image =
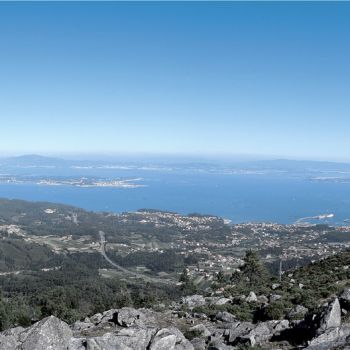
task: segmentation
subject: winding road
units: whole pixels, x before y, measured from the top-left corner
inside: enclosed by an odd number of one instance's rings
[[[105,233],[103,231],[99,231],[100,241],[100,251],[102,255],[110,265],[121,271],[126,274],[131,275],[136,278],[140,278],[148,282],[153,283],[161,283],[169,285],[174,284],[174,282],[173,281],[164,279],[146,276],[146,275],[134,272],[127,269],[117,264],[107,256],[106,251],[106,246],[107,242],[105,237]]]

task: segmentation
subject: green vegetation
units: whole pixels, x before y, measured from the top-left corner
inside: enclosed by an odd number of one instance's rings
[[[254,321],[286,318],[293,305],[301,305],[313,312],[326,300],[350,284],[350,252],[346,251],[303,267],[293,268],[308,261],[307,259],[284,262],[284,270],[289,268],[280,281],[276,278],[278,259],[268,266],[261,262],[258,254],[270,254],[270,246],[259,252],[247,249],[244,258],[244,265],[232,271],[212,260],[210,266],[206,262],[206,249],[202,249],[203,241],[209,241],[220,255],[230,257],[234,253],[222,243],[230,229],[221,219],[213,217],[196,224],[202,217],[194,214],[188,220],[159,215],[153,220],[138,213],[129,213],[117,216],[106,213],[90,213],[76,208],[48,203],[31,203],[20,201],[0,200],[0,329],[18,325],[26,326],[33,321],[52,314],[70,323],[91,314],[128,305],[137,307],[152,306],[162,303],[166,304],[179,299],[184,295],[199,294],[229,297],[231,302],[223,305],[207,305],[195,308],[193,312],[202,312],[213,318],[218,311],[228,311],[241,320]],[[143,279],[114,270],[105,270],[112,268],[99,252],[99,230],[105,232],[107,239],[107,254],[116,263],[132,271],[145,267],[147,275],[168,274],[167,278],[181,282],[180,286],[163,283],[146,283]],[[322,239],[342,240],[342,236],[330,228]],[[188,251],[177,248],[182,241],[186,241]],[[295,235],[305,235],[305,228],[296,229]],[[255,293],[257,299],[246,300],[251,291]],[[323,232],[324,226],[319,225],[315,229]],[[202,275],[199,279],[194,270],[201,271]],[[239,256],[245,251],[244,247],[240,247]]]
[[[55,254],[46,246],[41,245],[32,243],[28,243],[22,240],[18,239],[4,239],[0,241],[0,271],[12,271],[26,269],[37,269],[50,267],[51,263],[55,260]]]
[[[2,293],[0,300],[0,325],[2,329],[17,325],[26,325],[33,320],[40,319],[49,315],[54,315],[70,323],[86,316],[109,309],[132,305],[136,307],[151,306],[160,300],[167,301],[172,300],[181,292],[173,287],[159,286],[147,284],[137,281],[129,283],[116,279],[107,279],[98,276],[98,268],[105,265],[100,254],[87,254],[81,253],[63,257],[60,269],[45,272],[40,271],[0,277],[0,282]]]
[[[289,310],[295,305],[301,305],[305,307],[311,312],[317,312],[322,304],[329,298],[339,293],[346,287],[350,286],[350,251],[346,251],[297,269],[286,272],[283,276],[281,283],[274,276],[269,274],[265,267],[260,263],[257,252],[247,251],[245,258],[245,263],[240,272],[236,271],[231,276],[220,273],[217,280],[212,285],[213,289],[224,288],[224,296],[232,298],[232,303],[218,306],[214,305],[207,305],[196,308],[195,312],[202,312],[213,318],[218,311],[227,311],[233,314],[239,319],[245,321],[251,321],[281,319],[287,318]],[[258,300],[249,302],[245,299],[252,290],[257,295]],[[264,299],[259,300],[261,296],[267,300],[271,296],[276,295],[276,300],[271,300],[266,306]],[[273,284],[277,284],[276,289],[271,288]],[[298,315],[294,315],[293,319],[297,319]],[[298,317],[303,318],[303,314]]]

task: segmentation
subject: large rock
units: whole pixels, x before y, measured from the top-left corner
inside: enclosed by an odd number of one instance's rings
[[[64,322],[53,316],[50,316],[38,322],[24,332],[20,334],[19,338],[22,343],[20,350],[67,350],[71,340],[72,336],[72,332],[68,325]]]
[[[265,324],[269,327],[271,335],[278,335],[282,332],[292,327],[289,321],[287,320],[270,320],[272,321],[267,321]]]
[[[336,298],[332,303],[331,302],[321,316],[319,326],[317,330],[316,334],[319,335],[327,331],[327,330],[335,328],[340,327],[341,323],[341,311],[340,304],[338,298]]]
[[[0,334],[0,349],[16,349],[18,348],[20,344],[19,339],[19,334],[23,332],[24,328],[20,327],[16,327],[5,331],[1,333]]]
[[[176,341],[176,335],[167,329],[162,329],[157,332],[157,333],[151,343],[149,349],[152,350],[165,350],[165,349],[169,350],[173,350],[175,349]]]
[[[225,338],[228,344],[230,344],[235,345],[236,341],[237,338],[241,336],[249,333],[254,327],[253,323],[247,322],[240,322],[236,321],[238,322],[233,323],[229,329],[225,330],[224,335]]]
[[[286,319],[281,321],[262,322],[258,324],[253,324],[249,322],[236,322],[234,325],[233,323],[231,328],[225,331],[224,336],[228,344],[235,345],[244,344],[248,346],[253,346],[265,343],[275,334],[278,334],[289,327],[289,323]]]
[[[349,344],[350,329],[350,325],[342,325],[342,326],[334,328],[329,329],[309,342],[309,346],[305,349],[312,350],[329,350],[334,348],[338,348],[346,344]]]
[[[166,329],[176,336],[176,341],[175,350],[193,350],[193,346],[189,340],[187,340],[180,330],[175,327],[171,327],[173,326],[169,327]]]
[[[257,325],[247,334],[242,337],[248,339],[249,339],[249,343],[253,346],[256,344],[260,344],[266,342],[272,335],[270,330],[267,324],[263,323],[261,323]]]
[[[86,339],[86,350],[146,350],[150,342],[152,337],[156,331],[155,329],[145,329],[137,327],[132,327],[128,328],[123,328],[116,332],[110,332],[106,333],[101,336],[93,337]]]

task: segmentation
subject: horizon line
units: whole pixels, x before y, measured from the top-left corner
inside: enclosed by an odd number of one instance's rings
[[[100,160],[117,157],[122,157],[139,158],[137,157],[162,158],[166,157],[173,158],[179,158],[197,160],[205,160],[234,161],[278,161],[276,160],[315,162],[346,163],[350,163],[350,159],[338,158],[333,158],[313,156],[273,155],[235,153],[199,153],[191,152],[187,153],[181,152],[149,152],[145,151],[113,152],[61,152],[0,152],[0,159],[24,157],[34,156],[46,158],[54,158],[72,160]],[[91,159],[84,159],[85,156]]]

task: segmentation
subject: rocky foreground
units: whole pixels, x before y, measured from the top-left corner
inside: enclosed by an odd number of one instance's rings
[[[209,318],[205,315],[181,311],[181,305],[176,305],[174,309],[158,312],[148,309],[136,309],[128,307],[109,310],[101,314],[96,314],[70,325],[53,316],[47,317],[28,328],[16,327],[0,333],[0,350],[7,350],[135,350],[200,350],[205,349],[218,350],[239,349],[259,346],[263,349],[298,349],[302,348],[310,350],[350,349],[350,323],[342,322],[342,315],[347,313],[346,308],[350,307],[350,289],[345,291],[339,298],[335,298],[324,306],[323,311],[319,314],[312,315],[301,320],[274,320],[255,323],[238,321],[234,315],[223,311],[217,313],[214,318]],[[182,305],[194,306],[207,301],[201,296],[196,295],[183,298]],[[300,308],[297,312],[305,311]]]

